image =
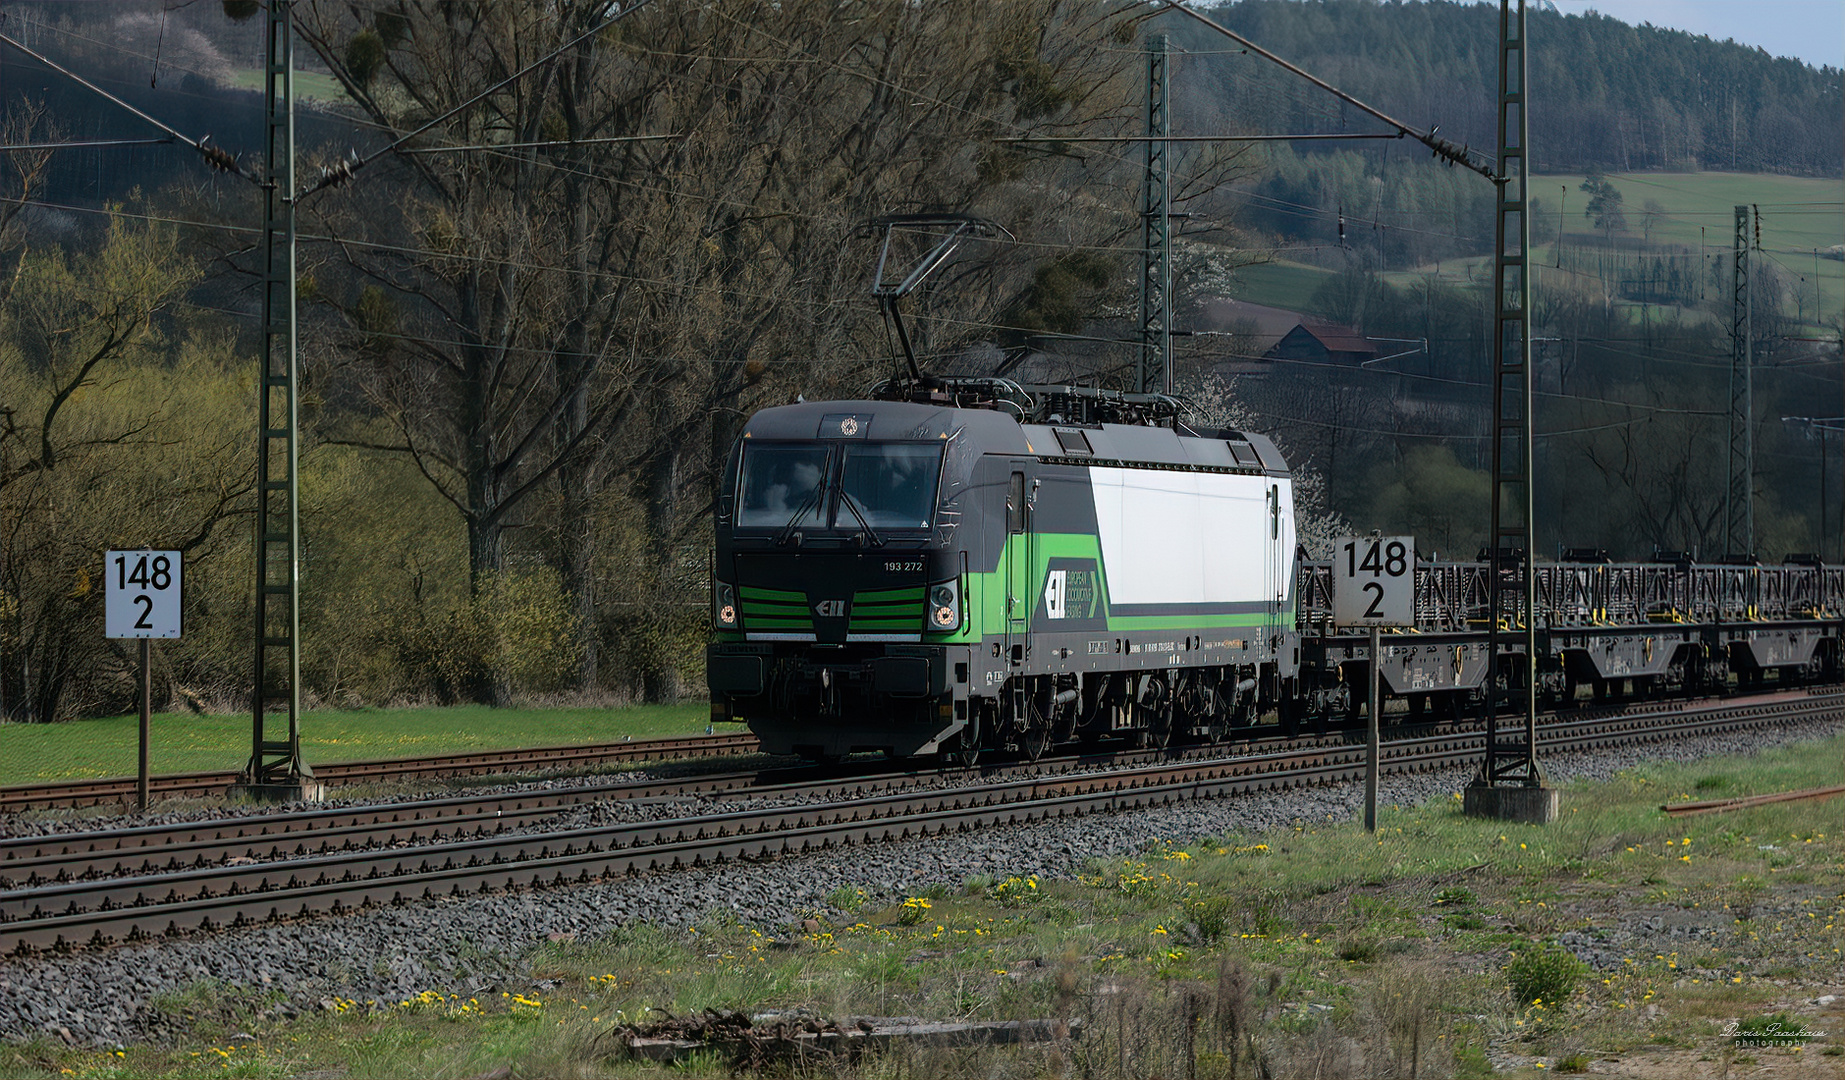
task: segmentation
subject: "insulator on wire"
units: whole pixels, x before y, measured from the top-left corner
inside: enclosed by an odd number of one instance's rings
[[[1346,223],[1341,204],[1338,211],[1338,218],[1337,222],[1338,238],[1342,245],[1346,239]]]
[[[202,140],[199,146],[199,150],[211,167],[219,171],[233,173],[238,171],[235,157],[227,150]]]
[[[354,175],[353,163],[349,160],[343,159],[323,168],[319,186],[324,188],[338,186],[351,180]]]

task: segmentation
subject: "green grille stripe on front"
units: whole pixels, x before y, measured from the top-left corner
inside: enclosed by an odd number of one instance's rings
[[[813,624],[805,593],[796,591],[771,589],[745,585],[738,588],[741,621],[745,630],[772,631],[813,631]]]
[[[859,602],[896,602],[902,600],[920,601],[924,594],[924,588],[920,586],[893,589],[861,591],[854,595]]]
[[[922,585],[897,588],[861,591],[855,594],[850,614],[849,631],[856,633],[919,632],[922,626],[925,589]]]
[[[926,586],[909,586],[898,588],[860,591],[853,595],[848,620],[848,633],[915,633],[923,629]],[[741,620],[745,629],[768,630],[813,630],[814,622],[807,593],[743,586],[738,589]]]

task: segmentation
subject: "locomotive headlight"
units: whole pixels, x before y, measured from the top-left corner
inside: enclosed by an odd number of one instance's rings
[[[728,583],[716,582],[713,586],[714,619],[719,628],[736,628],[738,620],[734,587]]]
[[[941,631],[957,629],[962,621],[958,582],[952,580],[931,586],[929,593],[930,629]]]

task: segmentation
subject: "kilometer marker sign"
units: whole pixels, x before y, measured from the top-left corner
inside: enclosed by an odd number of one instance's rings
[[[1403,536],[1340,537],[1335,543],[1333,563],[1333,601],[1335,625],[1353,627],[1405,627],[1414,625],[1414,583],[1415,551],[1413,537]]]
[[[114,639],[179,638],[182,633],[182,552],[135,550],[131,551],[108,551],[105,555],[105,637]]]

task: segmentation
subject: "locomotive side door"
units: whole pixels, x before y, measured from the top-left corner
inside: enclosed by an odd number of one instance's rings
[[[1013,461],[1006,492],[1006,543],[1004,560],[1006,564],[1006,645],[1009,662],[1015,666],[1024,662],[1025,640],[1035,602],[1031,586],[1031,534],[1029,526],[1031,493],[1025,461]]]
[[[1284,562],[1281,495],[1278,484],[1270,482],[1267,493],[1267,522],[1264,530],[1265,624],[1264,651],[1275,648],[1282,628],[1281,613],[1288,585],[1284,571]]]

